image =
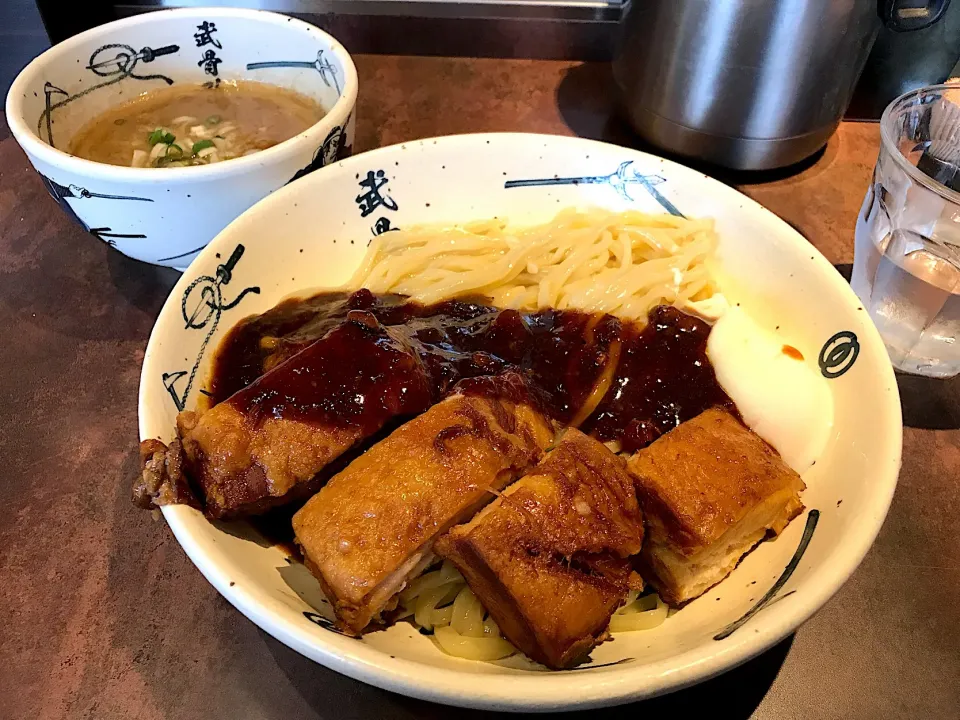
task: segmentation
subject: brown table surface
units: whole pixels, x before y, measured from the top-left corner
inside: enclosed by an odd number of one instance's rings
[[[178,274],[121,256],[67,221],[0,122],[0,473],[0,718],[183,719],[361,718],[484,717],[485,713],[451,710],[365,686],[312,663],[265,634],[220,597],[188,560],[166,527],[131,507],[129,483],[137,468],[137,394],[140,365],[151,326]],[[903,468],[890,516],[864,563],[840,592],[794,636],[753,661],[704,685],[645,703],[591,713],[592,718],[682,717],[699,708],[710,718],[894,718],[906,720],[960,718],[960,540],[960,383],[900,378],[905,422]],[[515,130],[579,135],[637,145],[614,115],[606,66],[560,62],[361,56],[357,150],[442,134]],[[852,263],[855,219],[878,151],[878,126],[845,123],[820,156],[800,169],[751,177],[723,177],[791,223],[835,264]]]

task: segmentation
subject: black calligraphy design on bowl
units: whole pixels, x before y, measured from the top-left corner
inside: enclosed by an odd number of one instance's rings
[[[349,116],[342,126],[336,126],[328,134],[324,141],[314,154],[310,164],[298,171],[287,184],[323,167],[330,165],[339,160],[348,156],[349,149],[347,145],[348,140],[346,130],[349,120]]]
[[[196,27],[197,31],[194,35],[196,47],[201,48],[209,45],[211,48],[206,50],[197,64],[198,67],[203,67],[205,73],[216,78],[218,88],[219,86],[219,66],[223,61],[218,57],[214,48],[223,50],[221,42],[212,36],[218,31],[215,23],[205,20]]]
[[[90,227],[80,218],[67,200],[72,199],[86,199],[95,198],[117,200],[147,202],[154,202],[150,198],[116,195],[92,192],[85,188],[75,185],[63,185],[38,172],[38,174],[49,193],[69,218],[82,227],[85,231],[89,232],[112,247],[116,247],[116,239],[145,239],[147,235],[136,233],[116,233],[109,227]]]
[[[395,200],[385,192],[385,186],[391,181],[383,169],[368,171],[364,177],[357,175],[359,185],[363,192],[354,199],[363,218],[380,208],[394,212],[398,210],[399,206]],[[386,215],[379,216],[371,228],[372,238],[398,228],[391,225],[391,221]]]
[[[660,193],[655,186],[665,183],[666,179],[658,175],[642,174],[632,167],[633,161],[622,162],[617,170],[607,175],[560,177],[512,180],[505,181],[505,189],[527,187],[566,185],[599,184],[611,186],[622,198],[632,202],[634,200],[629,191],[631,185],[639,185],[656,200],[667,213],[679,217],[685,217],[674,204]]]
[[[206,50],[200,61],[196,62],[198,67],[203,67],[206,74],[214,76],[218,76],[218,65],[223,62],[216,54],[214,50]]]
[[[361,212],[361,217],[366,217],[382,206],[388,210],[396,211],[400,208],[395,201],[384,191],[384,186],[388,184],[390,180],[383,169],[371,170],[358,182],[363,191],[354,199]]]
[[[216,330],[223,313],[237,306],[248,293],[260,294],[259,286],[251,286],[244,289],[231,301],[224,302],[222,287],[230,283],[234,269],[246,250],[242,244],[238,244],[228,260],[217,267],[215,276],[201,276],[192,281],[184,292],[181,303],[181,310],[186,330],[201,330],[209,326],[191,370],[182,370],[162,373],[162,383],[172,399],[178,412],[184,410],[200,364],[209,343]],[[177,383],[186,376],[186,384],[182,391],[178,391]]]
[[[196,26],[197,31],[194,36],[196,47],[203,47],[207,45],[211,45],[218,49],[222,49],[222,45],[219,40],[213,37],[214,33],[218,32],[216,24],[205,20],[200,24]]]
[[[178,45],[169,45],[157,48],[143,47],[139,51],[128,45],[113,43],[102,46],[93,52],[85,67],[95,75],[107,79],[73,94],[47,81],[44,86],[45,107],[38,119],[37,126],[38,136],[45,128],[47,143],[52,147],[56,147],[53,139],[52,112],[101,88],[118,83],[128,78],[144,81],[160,80],[171,86],[174,81],[169,77],[160,73],[148,74],[138,74],[133,71],[139,62],[151,63],[158,57],[177,53],[180,49]],[[63,99],[54,101],[55,96]]]
[[[802,537],[796,551],[780,576],[768,592],[752,607],[741,617],[727,626],[712,638],[717,641],[725,639],[731,635],[764,608],[779,600],[791,595],[793,591],[786,593],[778,598],[777,595],[792,575],[798,566],[808,547],[818,524],[820,516],[820,511],[812,508],[808,514]]]
[[[859,342],[856,334],[850,331],[842,331],[835,334],[828,339],[820,351],[818,362],[822,375],[828,379],[835,379],[846,373],[856,361],[860,350]]]
[[[633,657],[626,657],[618,660],[602,663],[593,663],[589,661],[574,667],[562,669],[561,672],[566,672],[590,670],[626,664],[635,660]]]
[[[204,243],[203,245],[178,254],[157,259],[153,262],[162,263],[175,260],[181,260],[197,254],[206,247],[208,243]]]
[[[371,230],[373,236],[377,236],[389,231],[399,230],[399,228],[391,226],[391,220],[384,216],[379,218],[378,218]]]
[[[316,70],[327,87],[333,86],[339,96],[342,92],[337,76],[338,72],[336,66],[323,56],[324,50],[320,49],[315,60],[305,61],[287,60],[247,63],[246,70],[277,68],[307,68]]]
[[[338,628],[333,621],[315,612],[307,611],[303,611],[303,616],[312,623],[326,630],[348,637],[353,637],[345,633]]]

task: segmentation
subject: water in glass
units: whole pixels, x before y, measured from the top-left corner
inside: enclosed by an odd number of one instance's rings
[[[872,183],[858,218],[852,285],[881,334],[894,367],[904,372],[946,378],[960,373],[960,251],[960,195],[924,174],[925,156],[931,152],[930,113],[936,110],[937,102],[948,102],[935,87],[901,97],[888,108],[882,121],[883,143]]]

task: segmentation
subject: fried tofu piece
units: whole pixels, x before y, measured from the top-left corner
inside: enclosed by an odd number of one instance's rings
[[[776,451],[724,409],[713,408],[682,424],[630,458],[627,466],[634,477],[646,522],[647,535],[641,556],[644,579],[654,585],[665,602],[677,605],[697,597],[727,576],[744,556],[769,533],[777,534],[804,509],[798,494],[806,487],[798,474],[784,463]]]
[[[509,640],[531,658],[553,669],[567,668],[577,663],[605,638],[611,615],[623,602],[631,583],[631,562],[626,558],[641,551],[643,524],[633,484],[624,461],[599,442],[571,428],[541,462],[468,523],[456,527],[437,541],[437,554],[453,562]]]
[[[293,527],[308,568],[317,577],[345,632],[358,635],[395,605],[395,595],[433,560],[433,543],[438,536],[474,514],[500,490],[537,462],[555,434],[552,425],[536,407],[517,397],[455,394],[401,427],[351,463],[293,516]]]
[[[212,517],[226,519],[257,514],[290,501],[310,497],[331,473],[319,475],[332,462],[399,416],[412,416],[429,408],[433,400],[425,369],[405,340],[379,325],[371,314],[352,310],[349,320],[271,370],[245,388],[202,414],[187,412],[178,415],[178,431],[186,458],[186,468],[203,495],[206,513]]]

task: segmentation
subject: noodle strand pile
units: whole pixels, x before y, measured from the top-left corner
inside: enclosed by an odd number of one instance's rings
[[[474,222],[461,226],[423,227],[387,232],[374,239],[363,262],[350,283],[378,293],[400,293],[426,305],[462,296],[484,296],[497,307],[533,310],[547,308],[604,312],[627,318],[643,320],[651,308],[662,303],[681,307],[713,296],[714,290],[705,261],[718,244],[712,221],[630,211],[618,213],[597,209],[579,211],[570,209],[560,213],[550,223],[515,230],[499,219]]]
[[[491,661],[508,657],[519,652],[501,633],[496,623],[467,585],[459,571],[450,563],[446,561],[415,579],[400,593],[400,611],[397,619],[408,618],[418,627],[430,634],[439,647],[447,654],[472,660]],[[668,606],[655,594],[640,595],[635,591],[631,591],[625,604],[619,608],[611,618],[610,631],[615,633],[651,629],[660,625],[668,616]]]

